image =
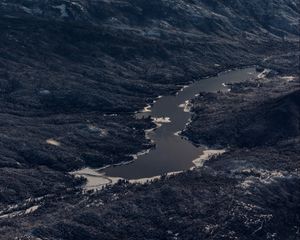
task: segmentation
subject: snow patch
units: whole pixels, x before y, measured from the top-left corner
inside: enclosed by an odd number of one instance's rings
[[[72,175],[76,177],[84,177],[87,181],[84,187],[82,188],[85,190],[94,190],[101,189],[103,186],[108,185],[114,184],[123,178],[112,177],[108,177],[104,175],[106,174],[104,173],[97,172],[102,169],[83,168],[83,169],[77,171],[71,172],[69,173]]]
[[[170,123],[171,121],[169,117],[153,117],[150,119],[152,119],[154,123],[159,123],[157,124],[162,123]]]
[[[153,130],[154,130],[161,127],[164,123],[170,123],[171,121],[169,117],[152,117],[151,120],[152,118],[152,122],[156,124],[156,128],[152,129]]]
[[[83,11],[84,11],[84,10],[83,6],[76,2],[71,2],[72,5],[79,7],[80,10]]]
[[[189,85],[184,85],[180,90],[180,92],[185,91],[183,90],[189,87]]]
[[[54,6],[53,8],[59,9],[61,14],[61,17],[69,17],[68,13],[67,12],[67,8],[65,4],[60,4],[62,5]]]
[[[151,149],[147,149],[147,150],[142,151],[136,154],[133,154],[129,156],[133,157],[134,161],[135,160],[139,159],[137,158],[143,155],[145,155],[149,153]]]
[[[225,148],[220,150],[204,150],[203,152],[197,159],[193,160],[193,162],[196,168],[197,167],[201,167],[205,164],[203,163],[208,160],[214,156],[217,156],[222,154],[226,152]]]
[[[110,116],[108,117],[115,117],[119,115],[117,114],[113,113],[115,114],[103,114],[104,117]]]
[[[52,93],[48,90],[46,89],[42,89],[44,90],[40,90],[39,93],[39,94],[44,95],[48,95]]]
[[[266,77],[269,72],[270,74],[271,70],[269,69],[264,69],[264,71],[258,74],[257,77],[258,79],[262,79]]]
[[[185,103],[181,104],[177,107],[182,108],[183,108],[184,112],[190,112],[191,108],[191,105],[189,100],[186,100]]]
[[[129,180],[130,183],[135,183],[144,184],[154,180],[158,180],[161,179],[162,176],[158,175],[158,176],[151,177],[149,178],[133,179]],[[170,172],[165,175],[167,176],[173,176],[181,173],[184,171],[177,171],[175,172]]]
[[[262,169],[248,168],[250,169],[244,169],[239,172],[241,173],[245,173],[249,174],[252,173],[257,176],[252,176],[248,177],[238,185],[242,188],[245,189],[246,189],[250,187],[258,182],[262,183],[263,184],[270,184],[280,178],[284,178],[285,177],[283,172],[277,171],[270,171]]]
[[[184,90],[185,89],[189,87],[189,85],[184,85],[178,92],[177,91],[175,95],[177,95],[175,96],[179,95],[179,92],[183,92]]]
[[[183,131],[177,131],[179,132],[175,132],[174,135],[176,136],[180,136],[182,132]]]
[[[32,14],[32,10],[31,9],[24,6],[19,7],[25,12],[29,14]]]
[[[48,144],[59,147],[60,145],[61,147],[61,143],[51,138],[49,139],[47,139],[46,142]]]
[[[14,218],[14,217],[27,215],[32,213],[36,211],[40,206],[41,205],[36,205],[31,207],[30,207],[24,210],[20,210],[8,213],[1,215],[0,214],[0,219]]]
[[[26,13],[31,15],[34,14],[41,14],[44,12],[39,8],[35,8],[33,9],[23,6],[18,7]]]
[[[293,81],[297,78],[294,76],[284,76],[280,77],[281,79],[286,81],[289,82]]]
[[[25,215],[30,214],[36,211],[40,206],[41,205],[37,205],[33,206],[25,210]]]
[[[90,124],[89,123],[88,128],[91,132],[99,133],[101,137],[104,137],[108,135],[108,131],[106,129],[97,127],[97,126]]]
[[[144,108],[141,112],[143,113],[150,112],[151,112],[151,105],[149,104],[145,107]]]

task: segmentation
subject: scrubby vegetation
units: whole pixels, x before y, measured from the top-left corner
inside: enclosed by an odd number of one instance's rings
[[[280,77],[299,74],[299,3],[293,0],[261,1],[178,0],[174,1],[124,0],[120,1],[60,0],[0,0],[0,186],[0,239],[200,239],[295,239],[299,238],[299,144],[299,86],[298,79],[288,82]],[[184,133],[196,144],[202,143],[223,147],[231,144],[231,150],[224,155],[210,161],[204,167],[145,185],[134,185],[123,182],[96,193],[82,193],[80,187],[83,179],[75,180],[67,172],[86,166],[97,167],[129,160],[129,155],[152,146],[144,135],[144,130],[153,127],[149,119],[135,119],[133,114],[160,95],[173,93],[188,82],[232,68],[257,65],[273,69],[267,79],[231,85],[231,93],[202,94],[193,101],[193,120]]]

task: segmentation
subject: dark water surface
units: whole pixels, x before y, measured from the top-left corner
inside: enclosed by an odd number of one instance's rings
[[[110,167],[104,170],[106,176],[111,177],[119,177],[127,179],[133,179],[148,178],[170,172],[180,171],[190,169],[193,165],[193,160],[199,157],[203,151],[205,147],[196,147],[189,141],[175,134],[175,133],[183,130],[188,122],[191,116],[190,112],[185,112],[183,108],[178,106],[185,103],[185,101],[193,99],[195,95],[203,91],[207,92],[228,91],[228,88],[222,83],[237,82],[244,81],[257,75],[255,68],[245,68],[222,73],[217,76],[201,80],[191,84],[186,88],[181,91],[175,96],[164,96],[156,101],[151,108],[151,112],[138,113],[135,117],[146,117],[150,116],[154,118],[169,118],[171,122],[167,123],[162,123],[162,126],[147,134],[150,139],[155,142],[156,146],[147,154],[138,156],[136,160],[129,164]]]

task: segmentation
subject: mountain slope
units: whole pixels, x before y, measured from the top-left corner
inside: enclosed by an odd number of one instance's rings
[[[279,95],[269,90],[268,95],[265,91],[269,84],[262,82],[254,82],[244,84],[231,90],[232,94],[201,94],[198,98],[194,100],[194,113],[191,126],[190,124],[185,133],[194,142],[208,145],[215,144],[222,146],[252,147],[273,145],[285,139],[299,136],[300,131],[299,127],[300,115],[300,99],[299,84],[291,84],[289,88],[291,92],[286,93],[284,89],[282,93],[287,95]],[[241,87],[248,84],[248,86],[261,86],[256,92],[249,91],[244,93],[239,93]],[[248,101],[244,100],[247,95]],[[212,107],[215,111],[211,111]]]
[[[281,73],[299,73],[299,38],[299,2],[292,0],[247,1],[165,0],[152,1],[144,0],[117,1],[11,0],[0,0],[0,130],[0,166],[5,174],[0,184],[1,196],[0,205],[12,204],[28,198],[45,196],[44,186],[48,186],[52,193],[61,193],[78,183],[68,176],[66,172],[86,166],[99,167],[133,159],[130,155],[143,149],[151,147],[151,143],[144,137],[144,129],[152,127],[149,119],[136,120],[132,114],[154,100],[156,96],[172,93],[188,82],[232,68],[258,64],[264,67],[271,67]],[[40,167],[47,173],[47,179],[43,178],[39,172]],[[17,180],[12,184],[6,183],[12,176]],[[58,182],[62,183],[61,188],[52,187]],[[21,186],[27,185],[32,187],[31,191]]]

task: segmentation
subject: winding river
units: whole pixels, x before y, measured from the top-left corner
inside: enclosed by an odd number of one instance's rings
[[[197,165],[196,159],[200,160],[204,160],[206,156],[215,151],[210,152],[203,146],[197,147],[185,138],[181,137],[179,133],[184,129],[189,122],[191,115],[188,102],[196,96],[200,92],[230,91],[225,83],[241,82],[254,77],[258,77],[255,68],[245,68],[221,73],[217,76],[200,80],[182,88],[176,95],[162,97],[157,99],[152,106],[148,106],[142,111],[136,114],[137,119],[150,116],[157,125],[157,129],[146,130],[146,137],[155,143],[155,148],[134,155],[135,160],[128,164],[113,166],[97,171],[90,169],[85,169],[75,172],[76,175],[84,176],[88,178],[88,185],[92,188],[101,185],[113,182],[121,178],[133,181],[137,181],[137,179],[146,179],[165,174],[187,170]],[[214,153],[222,153],[222,151],[217,151]]]

